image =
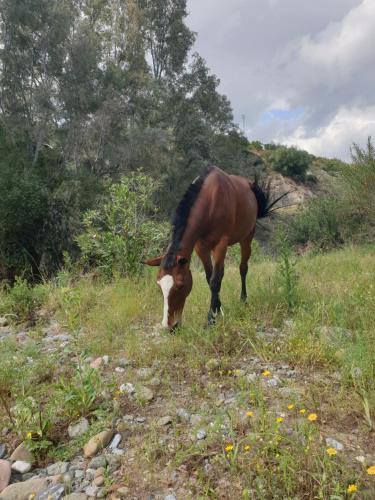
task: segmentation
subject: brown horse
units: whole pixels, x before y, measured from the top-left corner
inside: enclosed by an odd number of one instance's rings
[[[224,272],[224,262],[228,246],[239,243],[241,247],[240,275],[242,283],[241,298],[245,302],[247,298],[246,281],[252,241],[255,231],[257,218],[266,216],[275,202],[269,205],[269,189],[262,189],[256,181],[252,183],[246,178],[228,174],[216,167],[209,167],[204,173],[195,179],[186,192],[176,211],[173,223],[172,237],[165,255],[145,262],[152,266],[160,266],[157,278],[157,282],[163,292],[164,306],[163,326],[172,329],[180,323],[185,302],[192,288],[192,275],[190,269],[190,261],[194,249],[202,261],[211,293],[211,303],[208,315],[209,324],[213,323],[221,307],[219,295]]]

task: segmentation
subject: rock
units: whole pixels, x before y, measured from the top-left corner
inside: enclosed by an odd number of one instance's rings
[[[88,467],[91,469],[94,469],[105,468],[107,464],[107,462],[106,458],[102,455],[100,456],[94,457],[89,463]]]
[[[9,462],[5,460],[0,460],[0,493],[8,486],[11,475],[11,467]]]
[[[112,451],[117,448],[120,443],[122,439],[122,438],[121,434],[117,433],[113,438],[108,447],[109,450]]]
[[[93,485],[89,486],[85,489],[86,496],[87,495],[89,497],[96,497],[99,489],[97,486]]]
[[[105,498],[107,495],[106,489],[104,488],[99,488],[96,495],[97,498]]]
[[[118,362],[118,366],[123,367],[123,368],[131,365],[131,361],[128,359],[124,357],[120,358],[119,358]]]
[[[6,488],[0,494],[0,500],[29,500],[30,497],[34,499],[33,495],[37,495],[47,487],[47,478],[37,478],[35,479],[31,479],[27,481],[15,483],[10,485]]]
[[[64,486],[60,484],[58,484],[49,487],[44,490],[38,494],[35,498],[35,500],[59,500],[63,498],[65,490]]]
[[[119,455],[115,454],[110,454],[106,456],[106,457],[109,468],[114,471],[118,469],[120,467],[121,463],[121,458]]]
[[[177,408],[176,414],[179,419],[183,421],[189,421],[190,419],[190,415],[187,411],[187,410],[183,408],[179,408],[178,410]]]
[[[114,433],[112,430],[103,431],[90,439],[83,447],[84,456],[87,458],[92,457],[100,450],[107,446],[111,439]]]
[[[175,496],[173,495],[168,495],[163,499],[166,500],[177,500]]]
[[[94,477],[93,483],[94,485],[99,487],[103,485],[105,481],[104,477],[105,476],[101,475],[99,476],[95,478]]]
[[[120,373],[120,374],[125,372],[125,368],[121,367],[116,367],[115,370],[116,373]]]
[[[128,487],[119,487],[121,488],[117,489],[116,494],[121,498],[128,498],[130,493],[130,491]]]
[[[32,453],[29,450],[24,442],[22,442],[14,451],[10,457],[11,462],[19,461],[23,461],[32,464],[34,463],[34,457]]]
[[[103,362],[103,360],[100,356],[90,363],[90,367],[97,370],[99,369]]]
[[[109,361],[109,357],[108,355],[104,355],[102,359],[103,359],[103,363],[106,365],[108,365]]]
[[[331,447],[339,451],[345,450],[343,444],[332,438],[328,437],[327,439],[326,437],[326,443],[328,447]]]
[[[196,435],[196,436],[198,440],[202,440],[206,438],[207,436],[207,434],[205,430],[203,429],[199,429]]]
[[[84,493],[72,493],[68,495],[63,497],[63,500],[87,500],[87,495]]]
[[[68,470],[69,466],[69,462],[58,462],[56,463],[51,465],[47,467],[47,474],[50,476],[60,475],[65,474]]]
[[[172,417],[168,416],[164,416],[164,417],[159,418],[157,423],[158,423],[159,426],[166,426],[172,423]]]
[[[75,479],[78,479],[79,480],[83,478],[85,474],[83,470],[78,470],[80,469],[76,470],[75,469],[74,475]]]
[[[31,469],[31,464],[28,462],[18,460],[14,462],[11,467],[12,469],[13,470],[22,474],[29,472]]]
[[[68,433],[69,437],[73,439],[78,437],[84,434],[89,428],[89,423],[87,419],[83,418],[76,422],[77,423],[71,424],[68,428]]]
[[[161,381],[159,377],[154,377],[147,383],[153,387],[159,387],[161,385]]]
[[[131,395],[135,393],[136,391],[134,385],[130,383],[125,383],[127,384],[122,384],[119,389],[121,393],[129,394]]]
[[[0,459],[4,458],[6,454],[6,447],[5,445],[0,443]]]
[[[93,469],[88,468],[86,471],[86,472],[85,476],[86,480],[91,481],[94,479],[95,475],[95,470]]]
[[[251,383],[255,382],[257,378],[257,374],[254,372],[250,373],[246,376],[246,378],[249,383]]]
[[[280,385],[280,379],[277,377],[273,377],[269,379],[267,379],[267,385],[270,387],[278,387],[276,386]]]
[[[136,391],[137,397],[141,400],[147,401],[150,402],[154,398],[154,394],[152,390],[147,387],[143,386],[140,386],[138,390]]]
[[[246,375],[246,371],[242,369],[235,369],[233,372],[235,377],[242,377]]]

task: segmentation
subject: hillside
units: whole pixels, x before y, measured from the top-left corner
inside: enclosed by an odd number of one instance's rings
[[[238,300],[240,286],[235,251],[229,257],[222,293],[225,316],[209,329],[203,327],[208,305],[208,290],[200,267],[194,263],[194,286],[186,308],[184,326],[176,335],[161,331],[162,300],[152,271],[139,280],[117,279],[106,285],[90,276],[78,278],[65,271],[50,282],[28,291],[20,286],[12,295],[0,296],[2,315],[0,331],[0,458],[22,459],[30,467],[14,461],[10,485],[0,495],[1,499],[26,498],[37,492],[36,498],[153,498],[157,499],[214,498],[373,498],[375,494],[374,469],[374,340],[375,291],[373,281],[375,269],[374,246],[350,247],[323,255],[300,257],[296,263],[292,289],[287,288],[280,261],[270,260],[257,246],[249,272],[250,298],[246,306]],[[15,305],[32,320],[17,326],[10,324]],[[0,480],[4,481],[4,461],[0,462]],[[90,439],[103,431],[100,442]],[[24,441],[29,452],[16,447]],[[290,292],[293,296],[293,306],[288,306]]]

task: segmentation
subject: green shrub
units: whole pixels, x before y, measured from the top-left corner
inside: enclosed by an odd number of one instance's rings
[[[307,170],[312,162],[313,156],[306,152],[307,151],[300,150],[294,147],[279,146],[271,155],[270,160],[272,168],[276,171],[281,173],[282,175],[287,176],[300,181],[305,181]]]
[[[35,315],[36,310],[42,306],[46,296],[46,289],[43,285],[39,285],[32,287],[24,278],[17,277],[13,286],[2,294],[2,300],[0,306],[0,310],[9,316],[13,320],[20,322],[33,319]]]
[[[155,222],[152,218],[156,211],[152,201],[153,195],[157,187],[154,180],[139,172],[123,178],[119,184],[111,186],[109,200],[96,210],[91,210],[85,214],[83,222],[85,230],[77,239],[85,265],[95,268],[108,278],[116,274],[125,275],[131,275],[138,274],[142,268],[142,260],[147,256],[160,253],[165,246],[169,235],[169,225]]]

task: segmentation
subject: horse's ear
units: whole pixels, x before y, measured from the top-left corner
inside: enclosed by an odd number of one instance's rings
[[[151,266],[160,266],[161,263],[163,259],[163,256],[161,256],[156,258],[143,261],[142,263]]]
[[[177,259],[177,264],[180,266],[182,266],[188,263],[188,259],[182,256],[178,256]]]

